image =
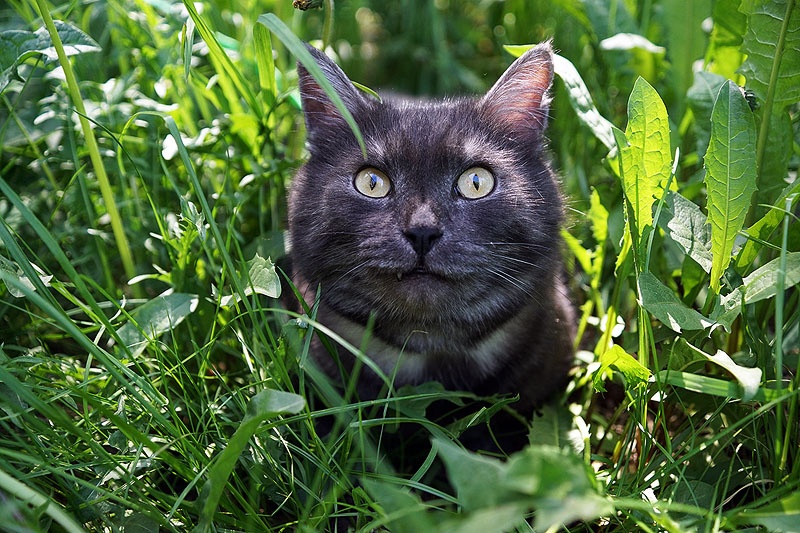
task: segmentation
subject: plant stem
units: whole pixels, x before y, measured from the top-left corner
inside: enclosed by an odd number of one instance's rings
[[[333,32],[334,0],[325,0],[325,4],[324,9],[325,13],[324,18],[322,39],[323,43],[323,50],[325,50],[331,43]]]
[[[89,154],[98,182],[111,225],[126,277],[130,279],[134,277],[136,273],[131,251],[120,215],[117,209],[113,192],[103,163],[98,144],[89,120],[81,95],[78,83],[50,13],[46,0],[36,0],[36,3],[56,51],[65,76],[70,96],[78,116]]]
[[[783,326],[784,294],[787,258],[789,220],[793,198],[788,196],[785,201],[785,213],[783,223],[783,232],[779,263],[779,269],[777,281],[775,300],[775,370],[776,392],[780,395],[782,391],[783,382],[783,353],[782,349],[783,339]],[[776,410],[776,454],[779,459],[777,465],[776,480],[782,479],[781,473],[785,471],[790,439],[790,430],[784,436],[782,427],[784,410],[782,405],[777,405]],[[790,426],[786,429],[791,430],[791,419],[789,419]]]
[[[775,94],[777,87],[777,82],[780,71],[780,65],[783,53],[790,18],[795,5],[795,0],[788,0],[785,13],[773,58],[772,67],[764,105],[761,125],[757,141],[756,163],[757,162],[758,177],[761,178],[763,160],[766,149]]]

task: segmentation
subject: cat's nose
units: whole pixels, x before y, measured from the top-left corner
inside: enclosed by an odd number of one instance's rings
[[[425,256],[430,250],[438,239],[443,235],[442,231],[437,227],[427,226],[417,226],[410,228],[404,232],[405,237],[408,239],[416,253],[421,257]]]

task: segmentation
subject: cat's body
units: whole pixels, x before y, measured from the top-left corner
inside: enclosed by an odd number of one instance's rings
[[[310,159],[298,172],[288,198],[293,280],[310,305],[320,289],[316,319],[358,348],[366,345],[365,352],[397,387],[434,380],[450,388],[484,394],[511,393],[520,395],[519,410],[528,412],[564,385],[572,357],[574,319],[561,278],[559,229],[562,217],[561,197],[546,154],[543,131],[546,126],[552,70],[552,51],[547,43],[532,50],[515,62],[485,97],[434,101],[385,98],[382,102],[358,91],[336,65],[316,50],[313,55],[361,129],[368,153],[365,160],[354,135],[325,93],[303,67],[299,67],[300,86],[309,137]],[[366,367],[358,379],[361,396],[375,397],[385,383]],[[338,375],[338,365],[321,345],[315,346],[314,357],[331,375]],[[354,357],[341,347],[338,352],[345,369],[352,366]]]

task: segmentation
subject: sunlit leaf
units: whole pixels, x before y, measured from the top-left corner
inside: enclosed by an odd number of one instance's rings
[[[57,53],[47,30],[44,26],[33,32],[22,30],[9,30],[0,32],[0,92],[1,94],[16,73],[16,68],[24,61],[33,56],[40,55],[47,61],[54,61],[58,59]],[[67,56],[72,56],[90,52],[96,52],[101,50],[100,46],[94,40],[81,30],[66,22],[55,20],[54,24]]]
[[[743,0],[739,10],[747,16],[747,28],[742,47],[747,57],[740,71],[747,78],[747,87],[756,93],[762,103],[767,99],[771,80],[775,80],[774,95],[774,109],[778,111],[795,102],[800,101],[800,8],[795,2],[787,0]],[[775,53],[779,46],[782,50],[781,54]]]
[[[653,54],[664,54],[666,49],[653,43],[645,37],[641,35],[630,33],[618,33],[601,41],[599,46],[603,50],[627,50],[640,49]]]
[[[786,108],[800,100],[800,7],[794,0],[743,0],[739,10],[747,16],[747,28],[741,49],[747,57],[739,71],[746,77],[746,86],[756,97],[761,107],[758,154],[760,197],[772,202],[775,192],[785,185],[786,168],[792,152],[793,134],[792,121]]]
[[[627,388],[632,389],[646,385],[651,375],[650,370],[629,354],[620,346],[616,344],[601,354],[600,359],[601,366],[596,372],[594,378],[594,385],[595,389],[601,391],[605,390],[602,382],[603,374],[608,370],[612,368],[620,372],[624,377]]]
[[[361,132],[352,115],[346,107],[341,98],[327,79],[319,66],[306,48],[303,42],[273,13],[268,13],[258,17],[258,23],[263,25],[270,29],[306,69],[323,90],[342,116],[356,137],[363,154],[366,158],[366,147]]]
[[[553,60],[555,73],[560,77],[564,84],[571,105],[578,117],[609,150],[614,149],[616,145],[612,130],[612,124],[599,113],[583,80],[571,62],[562,56],[555,54]]]
[[[127,347],[133,356],[141,354],[150,342],[179,325],[186,317],[196,310],[199,300],[198,295],[181,293],[172,293],[159,296],[151,300],[139,307],[131,314],[132,320],[122,325],[117,331],[119,338]]]
[[[625,132],[626,146],[620,146],[622,171],[623,190],[633,210],[632,214],[636,222],[637,236],[641,238],[647,226],[652,227],[653,217],[652,209],[656,198],[662,194],[670,175],[672,162],[671,154],[669,121],[663,102],[653,87],[642,78],[638,78],[635,84],[628,103],[628,124]]]

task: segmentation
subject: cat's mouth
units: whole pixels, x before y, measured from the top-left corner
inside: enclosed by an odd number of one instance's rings
[[[407,271],[397,271],[396,276],[398,281],[405,279],[428,277],[440,277],[436,274],[424,266],[420,265],[411,270]]]

